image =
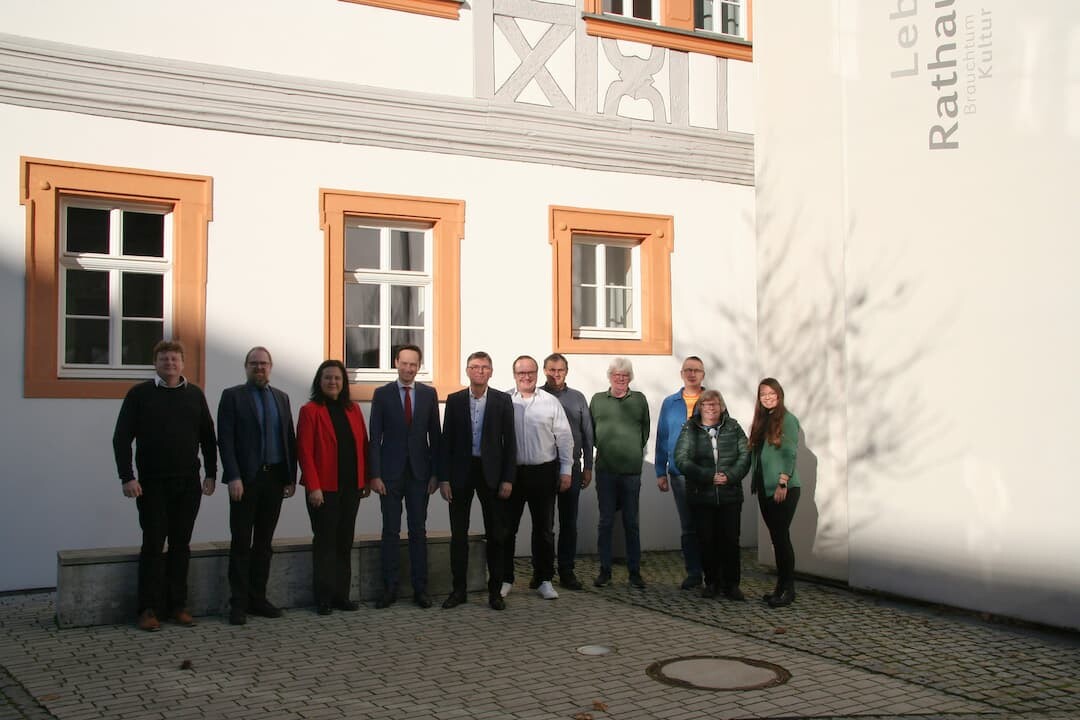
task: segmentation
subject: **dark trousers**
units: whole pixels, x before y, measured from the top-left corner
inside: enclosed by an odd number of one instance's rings
[[[789,487],[784,502],[776,503],[773,498],[768,497],[762,492],[758,493],[759,507],[773,545],[778,577],[777,589],[794,589],[794,576],[795,558],[789,530],[796,508],[800,494],[800,487]]]
[[[598,550],[601,569],[610,573],[613,560],[612,535],[616,510],[621,509],[625,539],[628,571],[632,574],[640,572],[640,561],[639,500],[641,483],[640,475],[623,475],[601,472],[596,472],[596,484],[598,496],[599,521],[598,528]]]
[[[555,549],[554,542],[554,511],[558,486],[558,466],[556,460],[538,465],[517,465],[514,488],[508,504],[509,517],[508,524],[507,552],[504,558],[503,582],[514,582],[514,553],[516,538],[524,508],[528,503],[532,523],[531,542],[531,556],[534,576],[541,581],[549,581],[553,578]]]
[[[229,512],[231,539],[229,558],[229,577],[232,607],[242,611],[266,601],[266,590],[272,553],[272,541],[280,513],[285,487],[288,483],[288,472],[285,463],[261,468],[251,483],[245,483],[242,498],[238,501],[230,501]]]
[[[202,492],[198,476],[140,479],[143,493],[136,501],[143,536],[138,568],[138,612],[149,609],[164,617],[173,611],[185,608],[187,604],[187,579],[190,556],[190,541],[195,521],[201,502]],[[163,552],[167,540],[168,553]]]
[[[317,605],[325,605],[349,600],[351,585],[351,558],[354,541],[355,523],[360,500],[359,491],[351,488],[341,492],[323,491],[324,504],[316,510],[307,504],[313,535],[312,549],[314,598]]]
[[[686,484],[685,476],[672,473],[668,475],[670,487],[675,503],[680,522],[681,538],[681,548],[684,558],[685,568],[688,576],[693,577],[702,575],[702,560],[700,552],[701,543],[695,535],[693,517],[687,501]]]
[[[480,502],[485,527],[489,593],[497,593],[501,586],[505,555],[508,551],[506,523],[508,501],[498,498],[496,489],[490,488],[486,482],[479,458],[473,458],[469,475],[464,486],[453,489],[453,497],[449,509],[451,532],[451,566],[454,592],[464,594],[467,588],[468,538],[472,500],[474,493]]]
[[[688,507],[693,519],[695,532],[699,545],[705,584],[728,590],[739,586],[741,578],[741,563],[739,549],[742,502],[717,505],[696,505],[691,503]]]
[[[428,503],[428,479],[414,478],[411,468],[407,466],[401,478],[394,484],[387,483],[385,495],[380,496],[380,505],[382,516],[381,556],[384,587],[387,592],[397,592],[399,569],[399,547],[402,507],[404,500],[407,522],[411,582],[414,593],[427,592],[427,566],[426,524]]]
[[[557,543],[557,550],[558,568],[560,575],[568,575],[574,572],[578,538],[577,521],[582,479],[582,471],[576,462],[573,467],[571,485],[568,490],[557,494],[558,523],[559,527]]]

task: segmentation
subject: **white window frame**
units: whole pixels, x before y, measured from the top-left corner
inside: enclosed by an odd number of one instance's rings
[[[713,28],[696,27],[695,29],[731,37],[746,38],[746,0],[713,0],[713,13],[710,17]],[[729,33],[722,29],[717,29],[716,25],[723,20],[723,10],[726,7],[735,9],[736,23],[739,32]]]
[[[59,233],[58,325],[57,367],[59,377],[95,379],[132,378],[149,378],[154,376],[153,365],[127,365],[122,363],[122,314],[121,273],[128,272],[163,275],[163,338],[173,337],[173,207],[144,203],[115,200],[99,200],[65,196],[60,203]],[[66,311],[67,269],[109,272],[109,356],[112,361],[106,365],[66,362],[66,335],[68,315]],[[149,258],[142,256],[126,256],[122,254],[121,215],[125,211],[163,214],[163,257]],[[108,253],[74,253],[67,250],[69,207],[107,210],[110,214],[109,241]]]
[[[397,222],[362,217],[348,216],[345,220],[345,237],[351,227],[378,230],[380,234],[379,269],[344,270],[344,284],[376,284],[380,286],[380,321],[379,330],[380,368],[347,368],[350,383],[365,383],[395,380],[397,375],[391,354],[390,285],[423,287],[424,324],[423,361],[415,379],[425,382],[432,382],[434,375],[433,359],[434,275],[433,268],[434,238],[433,227],[428,224],[401,221]],[[420,271],[391,271],[391,234],[393,230],[424,232],[424,269]],[[348,336],[346,324],[344,338],[343,357],[347,358]]]
[[[659,25],[661,17],[661,0],[651,0],[651,18],[638,18],[633,13],[633,0],[622,0],[623,4],[622,12],[617,12],[605,10],[604,13],[606,14]]]
[[[582,283],[583,292],[587,286],[592,286],[595,293],[596,319],[605,318],[607,309],[607,291],[611,286],[606,284],[606,247],[613,246],[631,249],[631,305],[628,317],[628,328],[610,327],[597,324],[572,327],[574,338],[617,339],[642,339],[641,320],[642,294],[640,242],[626,242],[613,238],[582,233],[573,235],[572,246],[583,245],[594,245],[596,275],[591,283]]]

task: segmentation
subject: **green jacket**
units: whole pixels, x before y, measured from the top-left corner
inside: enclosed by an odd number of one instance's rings
[[[744,500],[742,482],[751,464],[746,435],[737,421],[729,416],[726,410],[722,414],[717,429],[715,461],[710,434],[697,414],[685,423],[675,446],[675,464],[686,479],[687,503],[697,505],[718,505],[740,503]],[[723,485],[714,485],[713,478],[718,471],[728,475],[728,482]]]
[[[632,390],[622,398],[613,397],[609,390],[594,394],[590,406],[594,429],[594,442],[597,452],[593,468],[599,472],[626,475],[638,475],[642,472],[644,449],[649,437],[651,423],[647,400],[642,393]]]
[[[789,487],[800,487],[796,469],[796,456],[800,426],[798,419],[789,411],[785,411],[782,426],[781,444],[778,448],[763,440],[761,447],[751,449],[751,477],[760,465],[764,487],[765,497],[772,497],[776,489],[781,474],[787,474]]]

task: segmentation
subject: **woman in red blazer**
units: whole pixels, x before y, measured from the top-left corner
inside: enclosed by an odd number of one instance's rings
[[[319,366],[312,384],[310,401],[300,409],[297,431],[297,456],[302,474],[300,481],[307,490],[308,510],[313,532],[313,569],[315,601],[319,615],[329,615],[332,608],[349,611],[357,610],[359,604],[349,599],[351,580],[351,556],[359,501],[371,492],[365,485],[366,426],[359,406],[350,400],[346,371],[342,362],[328,359]]]

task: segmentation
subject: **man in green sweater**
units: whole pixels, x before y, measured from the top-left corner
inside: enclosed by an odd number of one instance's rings
[[[594,427],[594,441],[597,453],[594,462],[599,509],[598,546],[601,569],[593,584],[599,588],[610,583],[612,566],[612,533],[616,509],[621,507],[630,584],[636,588],[645,588],[645,583],[640,573],[639,500],[644,451],[650,433],[650,418],[647,400],[642,393],[630,390],[629,385],[633,378],[632,364],[627,358],[615,357],[607,370],[610,388],[594,395],[589,405]]]

